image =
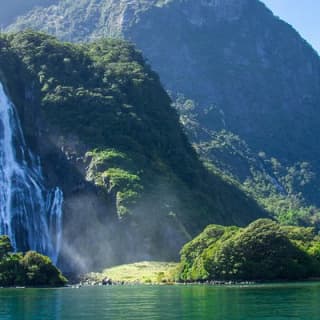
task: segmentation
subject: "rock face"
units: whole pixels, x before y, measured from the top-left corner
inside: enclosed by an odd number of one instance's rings
[[[320,174],[319,156],[320,150],[317,146],[320,117],[318,110],[320,103],[320,63],[319,56],[299,35],[292,27],[277,18],[259,0],[152,0],[148,1],[128,0],[86,0],[75,2],[71,0],[64,0],[55,5],[29,12],[26,16],[20,18],[8,30],[19,30],[30,27],[49,32],[65,40],[79,41],[94,40],[103,36],[116,36],[123,37],[135,43],[143,52],[153,67],[160,75],[162,83],[175,99],[179,94],[195,102],[194,112],[199,125],[203,130],[193,142],[212,141],[212,134],[208,137],[204,132],[218,132],[222,130],[236,134],[251,150],[256,162],[260,162],[259,153],[265,153],[268,159],[277,159],[288,172],[294,167],[299,167],[303,163],[310,168],[310,178],[299,184],[294,188],[289,188],[282,182],[280,186],[286,196],[299,198],[304,205],[319,204]],[[263,168],[258,173],[268,180],[273,179],[278,175],[276,170],[267,170]],[[241,183],[245,182],[246,178],[253,179],[252,174],[243,177],[242,172],[232,168],[233,176]],[[213,154],[209,157],[216,165],[220,158]],[[232,159],[226,164],[232,167],[236,159]],[[299,174],[305,174],[300,170]]]
[[[223,0],[203,0],[199,1],[187,0],[151,0],[147,1],[131,0],[86,0],[76,3],[68,0],[64,0],[52,5],[47,4],[43,1],[40,8],[30,4],[29,8],[36,7],[25,15],[21,17],[16,13],[17,21],[13,24],[12,29],[21,29],[30,26],[56,35],[66,40],[80,41],[87,40],[91,40],[105,36],[120,36],[129,34],[132,27],[143,22],[145,15],[151,12],[162,15],[162,9],[166,16],[169,10],[179,18],[184,18],[192,25],[200,27],[206,25],[213,14],[215,21],[225,21],[230,22],[239,20],[248,5],[246,0],[237,1],[233,0],[221,1]],[[152,29],[151,21],[144,28]]]
[[[4,0],[1,2],[0,21],[0,27],[4,27],[11,23],[15,20],[15,18],[26,13],[36,7],[43,7],[51,5],[57,2],[57,0],[27,0],[29,1],[21,0]]]

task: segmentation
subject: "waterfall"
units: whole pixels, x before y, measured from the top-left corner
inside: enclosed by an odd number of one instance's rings
[[[52,190],[48,190],[45,186],[39,158],[34,155],[27,147],[21,127],[17,112],[13,104],[7,96],[0,81],[0,234],[5,234],[9,236],[15,250],[20,251],[33,250],[47,255],[52,259],[53,263],[57,263],[61,244],[62,228],[62,213],[63,193],[58,187]]]

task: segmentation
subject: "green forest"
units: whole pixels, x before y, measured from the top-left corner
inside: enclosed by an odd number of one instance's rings
[[[289,226],[282,226],[272,220],[261,219],[252,223],[245,228],[210,225],[194,239],[183,247],[181,251],[181,260],[178,277],[182,281],[229,280],[233,281],[300,280],[307,279],[313,277],[319,277],[320,271],[320,241],[319,234],[312,228],[308,228]]]
[[[55,38],[45,34],[30,31],[4,35],[0,39],[1,76],[15,104],[22,115],[22,123],[27,140],[37,150],[36,124],[40,123],[43,131],[58,132],[62,140],[68,141],[68,137],[76,136],[80,146],[76,151],[76,157],[82,159],[85,170],[83,178],[93,184],[107,200],[111,197],[116,206],[117,219],[133,222],[140,233],[150,232],[152,237],[157,223],[170,226],[187,241],[210,222],[245,225],[256,218],[267,215],[266,211],[259,206],[256,201],[240,189],[235,183],[209,171],[201,162],[182,129],[177,112],[172,108],[169,96],[162,87],[158,76],[145,61],[140,52],[131,44],[122,40],[106,39],[89,44],[73,44],[59,41]],[[24,94],[26,83],[31,83],[32,101],[26,105]],[[148,231],[144,226],[147,220],[153,226]],[[67,177],[60,177],[62,185]],[[39,120],[28,120],[31,115]],[[71,174],[69,171],[62,174],[67,176]]]
[[[67,281],[60,271],[54,266],[49,258],[36,252],[32,251],[24,253],[14,253],[10,240],[7,236],[0,236],[0,286],[3,287],[29,286],[33,287],[37,286],[58,287],[65,285]]]

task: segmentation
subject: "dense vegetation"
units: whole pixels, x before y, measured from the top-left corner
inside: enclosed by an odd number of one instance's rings
[[[7,236],[0,236],[0,286],[49,286],[56,287],[65,285],[67,281],[58,269],[54,266],[49,258],[36,252],[30,251],[24,254],[20,253],[14,253],[11,245],[10,240]]]
[[[203,192],[211,185],[212,190],[216,184],[227,190],[215,190],[221,195],[236,189],[229,186],[213,175],[208,176],[179,126],[177,114],[170,106],[170,99],[161,87],[158,77],[145,63],[140,53],[136,51],[132,45],[118,40],[104,40],[88,45],[74,45],[59,42],[54,38],[41,34],[27,32],[7,37],[12,49],[22,60],[28,70],[38,81],[40,88],[41,109],[46,120],[52,125],[59,128],[64,134],[75,134],[89,148],[85,158],[89,162],[88,179],[103,187],[115,190],[120,203],[131,202],[143,191],[143,187],[157,170],[165,179],[174,181],[183,188],[183,184],[201,192],[199,198],[207,197]],[[212,202],[208,196],[204,202]],[[119,216],[127,209],[119,210]]]
[[[177,114],[166,91],[162,87],[159,79],[133,45],[123,41],[107,39],[88,44],[79,45],[61,42],[50,36],[30,31],[4,35],[0,38],[0,75],[19,111],[25,135],[29,143],[42,158],[46,177],[55,179],[54,184],[62,187],[65,194],[65,229],[72,246],[76,243],[75,238],[79,237],[79,245],[86,254],[90,254],[90,238],[101,229],[101,255],[111,256],[104,248],[104,244],[113,242],[117,252],[122,244],[128,253],[147,250],[151,256],[166,258],[176,256],[180,246],[210,223],[233,224],[244,225],[257,218],[266,215],[265,211],[235,184],[209,172],[201,163],[183,131]],[[121,232],[114,226],[108,231],[100,227],[115,221],[120,222]],[[99,199],[84,200],[84,197],[94,192],[99,194]],[[129,244],[122,240],[117,241],[114,232],[118,235],[124,234]],[[77,231],[84,227],[88,234],[80,235]],[[74,202],[75,200],[80,209],[73,209]],[[127,245],[132,245],[135,249],[129,250]],[[124,262],[122,255],[119,262]]]
[[[298,162],[293,165],[280,161],[274,157],[269,157],[264,151],[254,152],[243,139],[229,131],[225,130],[215,131],[203,128],[196,109],[195,102],[180,95],[176,99],[174,104],[180,115],[180,120],[194,147],[208,168],[212,171],[239,184],[239,187],[252,196],[281,223],[295,225],[311,225],[319,229],[320,225],[320,213],[317,207],[309,205],[304,196],[305,189],[312,189],[316,174],[311,166],[309,162]]]
[[[181,249],[181,258],[179,278],[184,281],[211,280],[284,280],[305,279],[311,277],[318,277],[320,273],[320,238],[313,228],[281,226],[272,220],[261,219],[251,223],[247,228],[231,227],[224,227],[216,225],[210,225],[198,236]]]

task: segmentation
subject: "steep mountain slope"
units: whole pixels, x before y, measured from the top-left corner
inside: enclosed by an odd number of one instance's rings
[[[319,156],[320,150],[317,145],[320,117],[318,110],[320,103],[320,63],[319,56],[299,35],[292,27],[277,18],[258,0],[152,0],[148,1],[136,0],[84,0],[76,2],[69,0],[61,0],[57,5],[33,11],[18,20],[9,30],[31,27],[52,33],[63,39],[78,41],[93,40],[106,35],[123,37],[132,41],[143,51],[153,67],[160,75],[162,82],[175,99],[182,95],[187,100],[191,99],[194,103],[193,113],[201,129],[196,137],[192,136],[195,143],[212,143],[212,133],[224,130],[236,135],[249,147],[256,162],[260,161],[259,154],[265,154],[267,159],[276,159],[286,171],[283,176],[289,175],[293,168],[298,168],[298,175],[304,175],[305,169],[301,168],[301,164],[308,168],[309,179],[290,188],[280,181],[278,187],[272,179],[265,188],[282,189],[284,198],[288,203],[287,208],[293,207],[296,198],[299,208],[313,204],[319,206],[320,172]],[[257,170],[264,180],[276,177],[278,172],[269,166]],[[252,175],[245,176],[234,166],[233,175],[240,183],[244,183],[247,178],[252,180]],[[231,167],[235,164],[233,157],[223,156],[227,166]],[[266,192],[261,202],[269,201],[272,193]],[[216,165],[219,160],[212,152],[209,157]]]
[[[25,14],[36,7],[45,7],[53,4],[57,2],[59,0],[27,0],[29,1],[21,0],[2,0],[0,6],[1,6],[0,15],[0,25],[1,27],[5,27],[9,24],[13,22],[18,16]]]
[[[314,187],[314,183],[317,177],[315,172],[310,163],[303,161],[297,162],[293,164],[288,161],[284,162],[280,162],[277,158],[268,156],[264,151],[256,152],[241,137],[231,132],[224,129],[217,131],[210,130],[201,126],[201,122],[199,118],[199,114],[195,113],[195,102],[180,96],[175,100],[175,106],[180,114],[180,121],[184,126],[185,130],[198,153],[208,168],[221,176],[238,182],[241,188],[250,194],[256,199],[283,224],[304,225],[312,225],[319,229],[320,227],[320,212],[318,208],[308,203],[304,197]]]
[[[182,244],[210,222],[243,225],[266,213],[235,185],[223,181],[219,176],[211,174],[202,166],[179,124],[177,113],[170,105],[170,99],[161,85],[158,77],[144,61],[142,56],[128,43],[117,40],[104,40],[88,45],[75,45],[59,42],[53,37],[28,31],[2,37],[0,44],[0,78],[18,109],[27,143],[40,156],[47,184],[62,188],[64,195],[64,232],[62,250],[65,261],[73,260],[77,268],[89,269],[98,266],[148,258],[167,259],[176,257]]]

